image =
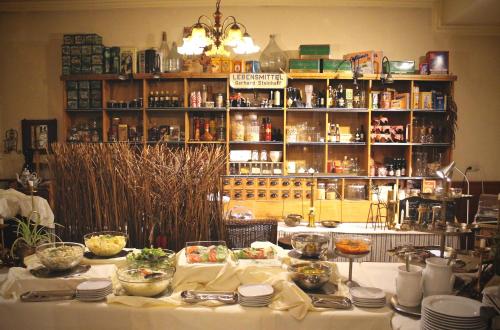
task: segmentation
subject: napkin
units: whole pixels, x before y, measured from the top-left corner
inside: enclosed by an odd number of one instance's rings
[[[309,311],[315,311],[324,310],[313,307],[309,296],[305,293],[290,279],[286,269],[267,265],[249,264],[240,265],[229,259],[226,263],[218,264],[189,264],[185,263],[184,251],[182,250],[177,254],[178,268],[173,280],[174,290],[169,297],[153,298],[114,295],[108,296],[107,303],[117,303],[137,307],[157,306],[161,305],[174,307],[188,304],[183,302],[180,297],[180,293],[184,290],[225,291],[236,291],[239,285],[246,284],[265,283],[273,286],[275,292],[272,302],[268,307],[274,310],[287,311],[295,318],[299,320],[303,319]],[[331,281],[339,286],[339,294],[346,295],[349,291],[342,283],[337,267],[334,263],[329,263],[332,267]],[[254,247],[273,246],[277,250],[280,257],[285,262],[285,266],[291,262],[284,250],[268,242],[258,242]],[[216,301],[208,301],[197,304],[207,306],[217,306],[223,304]],[[117,283],[115,292],[121,293],[119,283]]]

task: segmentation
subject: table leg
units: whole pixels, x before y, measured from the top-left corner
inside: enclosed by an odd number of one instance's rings
[[[444,254],[446,242],[446,236],[445,234],[441,234],[440,237],[440,257],[443,258],[444,258]]]

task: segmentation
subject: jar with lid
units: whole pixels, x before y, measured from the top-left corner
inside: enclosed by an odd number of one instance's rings
[[[232,134],[231,139],[234,141],[244,141],[245,139],[245,127],[242,114],[240,113],[236,113],[233,118],[232,127]]]
[[[216,118],[216,137],[218,141],[224,141],[225,139],[225,121],[224,114],[219,114]]]
[[[316,195],[318,200],[324,200],[325,198],[326,192],[325,187],[325,183],[321,182],[320,181],[317,185],[317,193]]]
[[[253,113],[251,113],[246,117],[245,128],[245,141],[254,142],[259,142],[259,141],[260,135],[259,137],[260,126],[257,119],[257,115]]]
[[[337,190],[338,186],[336,182],[328,182],[326,185],[326,199],[329,200],[336,200],[337,198]]]

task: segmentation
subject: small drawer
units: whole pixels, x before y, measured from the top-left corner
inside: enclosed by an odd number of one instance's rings
[[[244,181],[245,187],[255,187],[256,183],[256,179],[252,178],[246,178]]]
[[[236,189],[232,191],[232,199],[237,200],[242,200],[243,198],[243,190],[239,189]]]
[[[269,197],[271,200],[275,200],[280,198],[280,195],[278,190],[271,190],[269,193]]]
[[[260,188],[264,188],[268,186],[268,180],[264,178],[261,178],[257,180],[257,187]]]
[[[269,179],[269,187],[273,188],[277,188],[279,185],[279,179]]]
[[[232,186],[235,187],[242,187],[244,182],[245,181],[241,178],[236,178],[232,179]]]
[[[267,200],[268,198],[268,191],[264,189],[260,189],[257,191],[257,195],[256,199],[259,200]]]
[[[295,190],[293,194],[293,198],[296,199],[301,199],[303,198],[304,192],[301,190]]]
[[[284,187],[290,187],[292,183],[290,179],[281,179],[281,186]]]
[[[245,189],[245,199],[248,200],[254,200],[256,198],[256,194],[255,190],[251,189],[247,189],[246,191]]]
[[[282,190],[281,193],[281,198],[285,200],[285,199],[289,199],[291,198],[291,194],[290,190]]]

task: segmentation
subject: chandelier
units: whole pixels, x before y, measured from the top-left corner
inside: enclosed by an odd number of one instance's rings
[[[215,13],[213,14],[214,22],[206,15],[200,16],[195,24],[191,26],[189,35],[183,39],[183,45],[178,48],[179,53],[185,55],[200,55],[205,51],[206,56],[229,56],[230,52],[226,50],[225,46],[231,47],[236,54],[251,54],[259,51],[260,47],[256,46],[242,23],[238,22],[234,16],[228,16],[221,22],[222,18],[222,14],[219,9],[221,0],[217,0]],[[209,22],[202,22],[203,19]]]

